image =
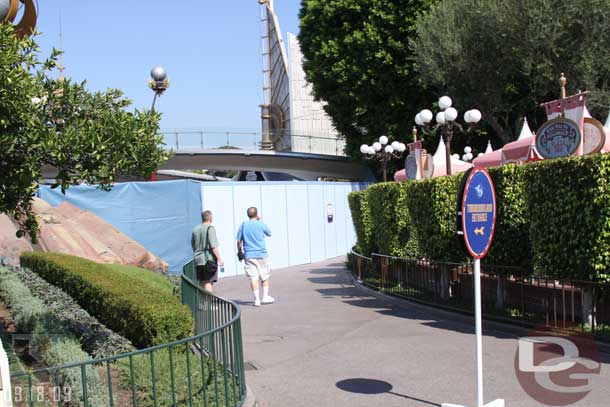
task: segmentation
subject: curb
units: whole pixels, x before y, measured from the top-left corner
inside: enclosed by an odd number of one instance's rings
[[[244,401],[241,406],[242,407],[256,407],[258,406],[255,395],[251,388],[251,387],[246,384],[246,396]]]
[[[474,332],[474,316],[467,311],[456,310],[421,302],[414,299],[400,298],[380,292],[364,285],[348,270],[346,270],[353,282],[354,286],[379,300],[402,308],[411,307],[415,307],[424,310],[433,310],[438,313],[445,315],[453,320],[457,317],[461,318],[462,322],[471,322],[473,326],[473,334]],[[521,326],[507,322],[503,322],[483,317],[483,321],[485,325],[484,332],[495,331],[511,335],[517,338],[521,336],[527,336],[531,330],[527,327]],[[598,341],[595,342],[600,352],[606,354],[610,355],[610,344]]]

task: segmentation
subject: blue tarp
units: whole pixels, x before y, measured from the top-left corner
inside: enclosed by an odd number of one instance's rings
[[[192,258],[192,250],[190,244],[190,238],[193,227],[201,221],[201,187],[199,182],[184,180],[178,181],[146,182],[135,182],[116,184],[109,192],[100,190],[92,186],[78,186],[69,188],[64,196],[59,189],[52,189],[47,186],[41,186],[39,190],[40,197],[54,206],[66,201],[84,210],[91,211],[168,263],[170,273],[180,273],[183,264]]]

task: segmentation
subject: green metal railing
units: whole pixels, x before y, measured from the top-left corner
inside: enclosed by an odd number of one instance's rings
[[[148,407],[175,406],[234,407],[242,405],[246,395],[240,315],[239,307],[235,303],[206,292],[199,287],[194,276],[194,266],[191,261],[184,266],[181,280],[182,302],[191,309],[195,323],[195,336],[170,343],[115,356],[54,367],[49,367],[11,374],[12,393],[14,406],[117,406]]]

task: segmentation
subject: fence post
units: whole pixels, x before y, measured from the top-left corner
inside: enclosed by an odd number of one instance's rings
[[[1,339],[0,340],[0,407],[12,407],[12,398],[10,377],[10,373],[7,355],[3,347]]]

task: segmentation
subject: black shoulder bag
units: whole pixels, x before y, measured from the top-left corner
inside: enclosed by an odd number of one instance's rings
[[[207,261],[205,265],[206,271],[211,275],[212,275],[216,273],[218,268],[218,264],[214,254],[212,251],[212,248],[209,239],[209,232],[212,227],[213,226],[209,226],[206,232],[206,251],[212,255],[213,259]]]

